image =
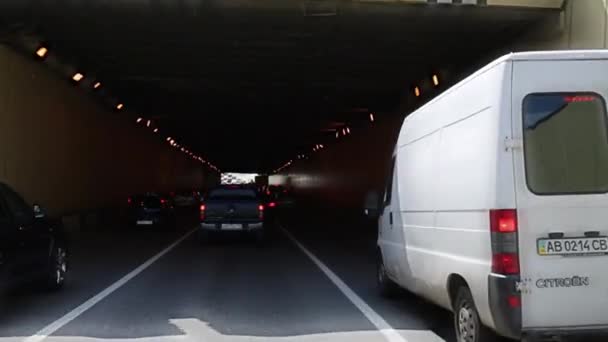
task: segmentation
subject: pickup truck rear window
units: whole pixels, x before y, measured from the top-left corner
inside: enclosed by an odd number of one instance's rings
[[[591,93],[538,93],[527,95],[523,102],[523,115],[524,147],[527,185],[532,192],[542,195],[596,193],[604,193],[608,191],[608,138],[605,102],[599,94]]]
[[[257,198],[255,190],[246,189],[217,189],[211,191],[208,197],[211,200],[252,200]]]

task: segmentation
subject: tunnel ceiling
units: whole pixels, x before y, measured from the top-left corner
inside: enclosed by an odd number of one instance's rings
[[[438,71],[457,70],[517,36],[554,12],[526,9],[354,2],[246,1],[183,0],[179,1],[32,1],[2,6],[3,40],[10,41],[25,34],[34,36],[47,44],[52,53],[85,73],[95,74],[120,102],[124,102],[126,110],[116,115],[141,115],[155,120],[164,135],[171,136],[213,162],[223,170],[240,171],[270,171],[299,152],[307,151],[332,131],[323,131],[333,125],[367,120],[369,111],[373,111],[378,119],[396,109],[416,81]]]

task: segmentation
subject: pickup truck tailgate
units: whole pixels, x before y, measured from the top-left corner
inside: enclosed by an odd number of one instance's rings
[[[256,201],[210,201],[206,203],[206,214],[205,221],[246,221],[257,220],[261,217],[258,209],[259,203]]]

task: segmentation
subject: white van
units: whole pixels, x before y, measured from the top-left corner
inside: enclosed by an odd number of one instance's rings
[[[502,57],[480,70],[405,118],[395,149],[389,179],[381,205],[369,205],[367,211],[379,211],[378,282],[383,293],[390,293],[396,284],[454,312],[454,320],[458,341],[474,342],[491,340],[487,328],[511,338],[578,333],[605,333],[608,329],[608,144],[606,102],[608,95],[608,50],[515,53]]]

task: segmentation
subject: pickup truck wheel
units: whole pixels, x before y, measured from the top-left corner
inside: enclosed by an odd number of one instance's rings
[[[397,294],[399,290],[399,286],[388,277],[382,257],[381,252],[378,252],[377,269],[377,286],[379,291],[382,296],[388,298],[393,297]]]
[[[59,289],[64,286],[68,270],[68,264],[67,251],[65,247],[61,245],[55,245],[50,256],[48,268],[46,276],[46,284],[48,289],[55,290]]]
[[[454,306],[454,321],[456,336],[456,340],[459,342],[486,342],[495,341],[495,337],[487,327],[483,326],[473,300],[470,290],[466,286],[462,286],[458,291]]]

